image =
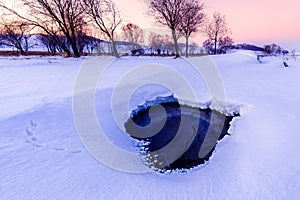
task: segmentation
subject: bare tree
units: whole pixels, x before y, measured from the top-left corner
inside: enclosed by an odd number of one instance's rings
[[[233,39],[228,36],[221,38],[218,42],[218,50],[220,54],[225,54],[228,50],[233,49],[233,43],[234,43]]]
[[[288,51],[283,49],[282,47],[277,44],[273,44],[275,43],[268,45],[264,45],[263,49],[264,49],[263,51],[268,54],[275,56],[286,54],[288,53]]]
[[[214,40],[208,39],[204,42],[203,41],[203,46],[207,53],[210,54],[223,54],[227,53],[227,51],[234,48],[233,43],[233,39],[228,36],[226,36],[219,39],[217,44],[217,48],[215,51],[215,45]]]
[[[21,4],[18,6],[23,8],[21,13],[16,10],[8,7],[3,3],[0,4],[0,7],[4,8],[21,19],[26,21],[31,25],[37,27],[45,33],[52,37],[64,51],[71,57],[71,48],[73,52],[75,57],[79,57],[80,55],[78,40],[80,36],[80,32],[86,24],[84,17],[84,13],[80,1],[76,0],[20,0]],[[61,39],[61,35],[65,37],[67,41],[67,44]],[[25,10],[28,13],[23,14]]]
[[[203,42],[203,47],[205,50],[207,54],[214,54],[214,45],[212,41],[213,40],[208,39]]]
[[[47,49],[49,53],[54,56],[59,50],[59,46],[57,42],[49,35],[44,34],[40,34],[39,36],[38,34],[38,39]]]
[[[180,37],[178,30],[182,21],[182,14],[184,13],[185,9],[184,3],[185,5],[185,0],[146,0],[150,9],[151,16],[152,15],[154,15],[156,22],[160,25],[166,26],[167,27],[172,31],[172,35],[174,42],[176,57],[179,57],[179,53],[178,40]]]
[[[214,13],[214,15],[212,21],[207,23],[204,29],[204,33],[208,36],[208,40],[213,42],[213,53],[216,54],[217,54],[217,45],[220,39],[224,37],[230,32],[226,22],[225,15],[221,15],[220,13]],[[207,40],[206,42],[208,42]]]
[[[132,49],[130,50],[134,50],[140,47],[144,42],[144,32],[143,30],[138,27],[140,26],[130,23],[128,23],[122,27],[123,37],[124,40],[130,42],[132,46]]]
[[[148,45],[153,48],[160,49],[164,48],[163,47],[163,43],[165,42],[165,38],[161,35],[153,32],[151,32],[149,38],[149,43]]]
[[[119,57],[118,51],[116,47],[116,37],[115,32],[117,28],[121,23],[122,22],[120,14],[115,4],[110,0],[83,0],[83,6],[85,9],[86,14],[89,16],[94,23],[96,27],[100,29],[100,31],[106,35],[112,44],[113,52],[113,54],[117,57]]]
[[[25,55],[29,48],[29,44],[28,41],[31,36],[29,33],[30,29],[30,27],[27,22],[19,21],[8,22],[4,19],[1,25],[2,34],[1,32],[0,36],[0,42],[1,44],[6,46],[16,48],[19,52],[20,50],[21,55]]]
[[[190,45],[189,44],[189,49],[188,47],[189,51],[188,54],[195,54],[197,49],[198,49],[198,45],[194,42]]]
[[[197,32],[200,26],[204,23],[205,15],[203,11],[204,9],[204,4],[199,1],[201,0],[186,0],[184,3],[184,11],[182,15],[181,22],[180,26],[179,27],[180,32],[183,34],[186,40],[186,57],[188,57],[189,52],[188,47],[189,49],[189,38],[193,33]]]
[[[163,35],[155,33],[156,32],[151,32],[149,38],[149,46],[156,49],[158,53],[158,54],[165,53],[162,51],[166,51],[167,55],[168,54],[174,50],[174,44],[172,43],[172,39],[171,37],[167,35]]]
[[[99,46],[102,41],[99,39],[95,37],[86,35],[84,38],[83,43],[85,47],[87,52],[90,53],[94,53],[94,52],[98,46]]]

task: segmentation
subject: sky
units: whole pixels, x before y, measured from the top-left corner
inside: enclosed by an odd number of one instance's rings
[[[276,43],[289,50],[295,49],[300,50],[300,0],[218,0],[203,0],[206,8],[205,11],[208,17],[212,17],[213,13],[217,11],[225,15],[226,17],[227,23],[230,28],[232,33],[231,36],[234,39],[235,43],[248,43],[261,46],[272,43]],[[148,32],[153,30],[158,31],[162,29],[161,27],[155,25],[155,22],[153,18],[147,14],[148,9],[145,0],[113,0],[121,12],[123,18],[124,24],[129,22],[137,24]],[[201,44],[206,39],[204,35],[200,33],[193,36],[192,41]],[[10,3],[13,1],[7,0],[3,2]]]
[[[231,36],[236,43],[249,43],[258,45],[262,45],[272,43],[276,43],[288,49],[295,49],[300,50],[300,0],[250,0],[204,0],[208,17],[211,17],[215,11],[222,13],[226,16],[227,23],[230,28],[232,33]],[[144,2],[144,0],[114,0],[125,19],[124,21],[138,24],[141,28],[158,28],[151,16],[147,15],[147,6]],[[205,40],[205,36],[201,34],[197,34],[194,38],[194,41],[200,44]]]

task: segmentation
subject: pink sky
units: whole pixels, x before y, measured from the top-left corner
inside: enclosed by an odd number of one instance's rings
[[[214,10],[226,15],[228,24],[231,29],[233,39],[237,42],[246,42],[261,45],[273,42],[278,43],[286,48],[293,49],[293,48],[300,49],[300,0],[287,0],[283,1],[279,0],[254,0],[250,1],[236,0],[205,0],[207,14],[211,16]],[[154,21],[150,16],[146,16],[147,8],[143,0],[114,0],[118,6],[127,21],[125,22],[132,22],[137,24],[141,27],[146,28],[155,27]],[[199,44],[203,40],[204,36],[199,34],[195,39]]]
[[[203,0],[206,6],[206,11],[210,18],[215,10],[226,15],[227,22],[232,32],[232,37],[236,43],[243,42],[259,45],[263,45],[269,43],[277,43],[288,49],[295,49],[300,50],[300,0],[216,0]],[[155,26],[154,19],[150,16],[146,15],[147,7],[143,0],[112,0],[116,3],[124,18],[124,23],[131,22],[138,24],[141,28],[161,28],[159,27]],[[207,38],[199,33],[194,39],[199,45]],[[8,3],[12,2],[9,0],[3,0]]]

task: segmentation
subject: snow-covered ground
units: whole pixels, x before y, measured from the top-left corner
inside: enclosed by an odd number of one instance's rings
[[[218,144],[216,151],[208,163],[201,167],[184,174],[159,174],[155,172],[141,173],[126,173],[104,165],[94,158],[83,145],[78,134],[74,120],[74,93],[80,97],[86,95],[87,90],[77,90],[76,85],[83,68],[89,65],[95,58],[29,57],[0,57],[0,199],[300,199],[300,137],[299,133],[300,95],[298,91],[300,87],[300,61],[291,60],[287,61],[290,67],[285,68],[280,59],[264,58],[262,63],[258,62],[253,52],[241,51],[236,53],[210,57],[220,75],[226,96],[226,106],[240,110],[242,117],[235,120],[230,130],[231,136],[227,137]],[[157,64],[168,67],[189,81],[199,101],[204,104],[211,100],[206,84],[189,62],[184,59],[145,57],[124,57],[114,61],[105,72],[98,84],[95,108],[99,123],[111,142],[129,152],[135,152],[132,140],[117,127],[114,121],[111,103],[112,92],[123,76],[131,73],[140,75],[139,80],[152,79],[156,77],[174,80],[170,77],[162,76],[161,71],[147,71],[143,74],[134,71],[137,67]],[[122,107],[126,101],[120,98],[116,102],[121,114],[130,114],[131,109],[157,96],[165,96],[173,93],[158,84],[142,87],[130,94],[129,111]],[[173,81],[174,88],[185,89],[179,82]],[[119,88],[126,90],[129,77]],[[98,74],[90,73],[87,82]],[[107,58],[99,58],[105,62]],[[196,62],[194,57],[190,62]],[[109,155],[111,152],[102,152]]]

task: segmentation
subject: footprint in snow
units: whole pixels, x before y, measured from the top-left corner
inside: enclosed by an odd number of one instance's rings
[[[37,123],[33,120],[31,120],[30,125],[33,127],[38,127],[38,123]]]
[[[43,147],[47,147],[43,144],[32,143],[32,146],[40,148]]]
[[[57,151],[67,151],[67,148],[63,147],[54,147],[53,149]]]
[[[74,154],[78,154],[83,152],[80,150],[76,150],[78,151],[69,151],[68,153]]]
[[[33,129],[37,127],[38,127],[38,123],[37,123],[33,120],[31,120],[30,123],[29,127],[26,128],[26,132],[27,138],[25,142],[26,143],[30,143],[32,146],[37,147],[46,147],[44,146],[46,145],[37,143],[39,140],[37,136],[36,137],[36,133]]]
[[[34,136],[36,134],[29,128],[26,129],[27,136]]]
[[[70,153],[71,154],[78,154],[83,152],[80,150],[69,150],[65,147],[54,147],[53,149],[57,151]]]
[[[27,139],[26,140],[24,143],[26,143],[30,144],[35,147],[41,148],[42,147],[48,147],[44,144],[39,144],[38,142],[39,140],[37,136],[36,138],[36,132],[33,130],[39,126],[39,125],[36,121],[32,120],[31,119],[29,127],[26,128]],[[71,154],[75,154],[82,153],[82,151],[81,150],[67,151],[69,150],[65,147],[49,147],[49,148],[59,152],[66,152]]]

